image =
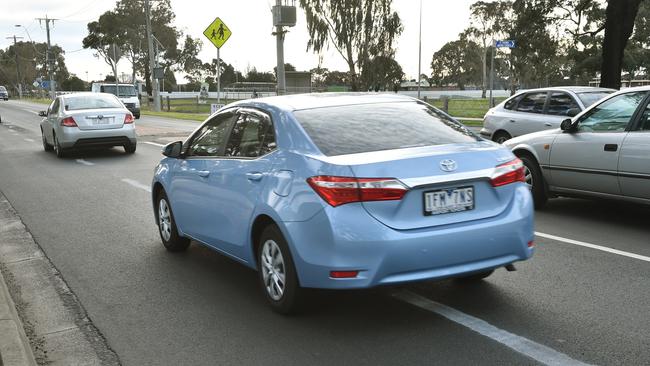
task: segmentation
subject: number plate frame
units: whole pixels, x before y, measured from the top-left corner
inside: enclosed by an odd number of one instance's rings
[[[457,187],[445,189],[431,190],[423,192],[422,198],[423,200],[423,212],[424,216],[435,216],[445,214],[454,213],[458,213],[473,210],[475,207],[475,191],[474,186],[463,186],[461,187]],[[450,210],[430,211],[427,210],[427,195],[434,194],[440,192],[446,192],[453,191],[462,190],[464,189],[470,191],[472,196],[472,201],[471,206],[466,205],[463,207],[462,205],[456,206],[463,209]]]

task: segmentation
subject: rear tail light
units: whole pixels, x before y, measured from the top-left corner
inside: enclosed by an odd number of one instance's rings
[[[134,118],[133,118],[132,114],[128,113],[125,116],[124,120],[124,124],[130,124],[134,122]]]
[[[316,176],[307,179],[308,184],[329,204],[334,207],[348,203],[370,201],[400,200],[407,192],[408,188],[398,180],[393,178],[362,178],[331,176]]]
[[[73,117],[66,117],[68,118],[64,118],[61,122],[61,126],[70,127],[77,127],[77,125]]]
[[[529,241],[527,244],[528,248],[533,248],[535,245],[534,241]]]
[[[525,182],[525,175],[523,162],[520,159],[516,158],[515,159],[504,164],[502,164],[496,167],[490,181],[493,187],[497,187],[517,182]]]
[[[358,276],[359,271],[331,271],[330,274],[330,278],[336,279],[349,278],[354,278]]]

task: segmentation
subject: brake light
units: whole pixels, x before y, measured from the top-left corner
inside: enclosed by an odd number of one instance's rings
[[[307,179],[308,184],[329,204],[334,207],[348,203],[370,201],[400,200],[409,189],[398,180],[393,178],[362,178],[331,176],[316,176]]]
[[[125,116],[124,120],[124,124],[130,124],[134,122],[134,118],[133,118],[132,114],[128,113]]]
[[[525,182],[525,175],[523,162],[520,159],[516,158],[515,159],[504,164],[497,166],[491,178],[491,184],[493,187],[497,187],[517,182]]]
[[[61,122],[61,126],[70,127],[77,127],[77,125],[73,117],[66,117],[68,118],[64,118]]]

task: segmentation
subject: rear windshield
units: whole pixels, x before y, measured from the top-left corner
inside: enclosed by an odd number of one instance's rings
[[[6,91],[6,88],[4,86],[0,86],[0,91]]]
[[[593,92],[577,93],[578,96],[585,106],[586,107],[590,106],[596,102],[612,93],[611,91],[601,91],[597,92]]]
[[[295,111],[294,115],[307,133],[323,154],[332,156],[395,149],[477,141],[477,137],[465,127],[438,110],[425,104],[413,102],[397,102],[391,103],[357,105],[319,108]]]
[[[122,103],[113,96],[97,94],[97,95],[88,96],[68,97],[64,99],[65,106],[65,110],[73,110],[94,109],[117,108],[123,108]]]
[[[119,85],[118,88],[120,97],[127,97],[136,96],[136,94],[135,87],[131,85]],[[102,92],[110,93],[116,95],[117,95],[115,85],[104,85],[100,87]]]

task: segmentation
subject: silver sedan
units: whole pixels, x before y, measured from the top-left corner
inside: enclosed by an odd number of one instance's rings
[[[73,148],[124,146],[126,153],[133,154],[136,150],[137,142],[133,116],[118,98],[111,94],[105,93],[76,93],[57,97],[50,105],[47,111],[42,111],[38,114],[44,118],[41,127],[43,146],[46,151],[54,150],[58,157],[63,157],[66,151]]]
[[[543,206],[549,197],[560,196],[585,196],[618,199],[650,205],[650,86],[622,90],[593,105],[572,119],[566,119],[561,123],[561,128],[534,133],[509,140],[504,143],[523,161],[526,171],[526,180],[532,191],[537,208]]]

